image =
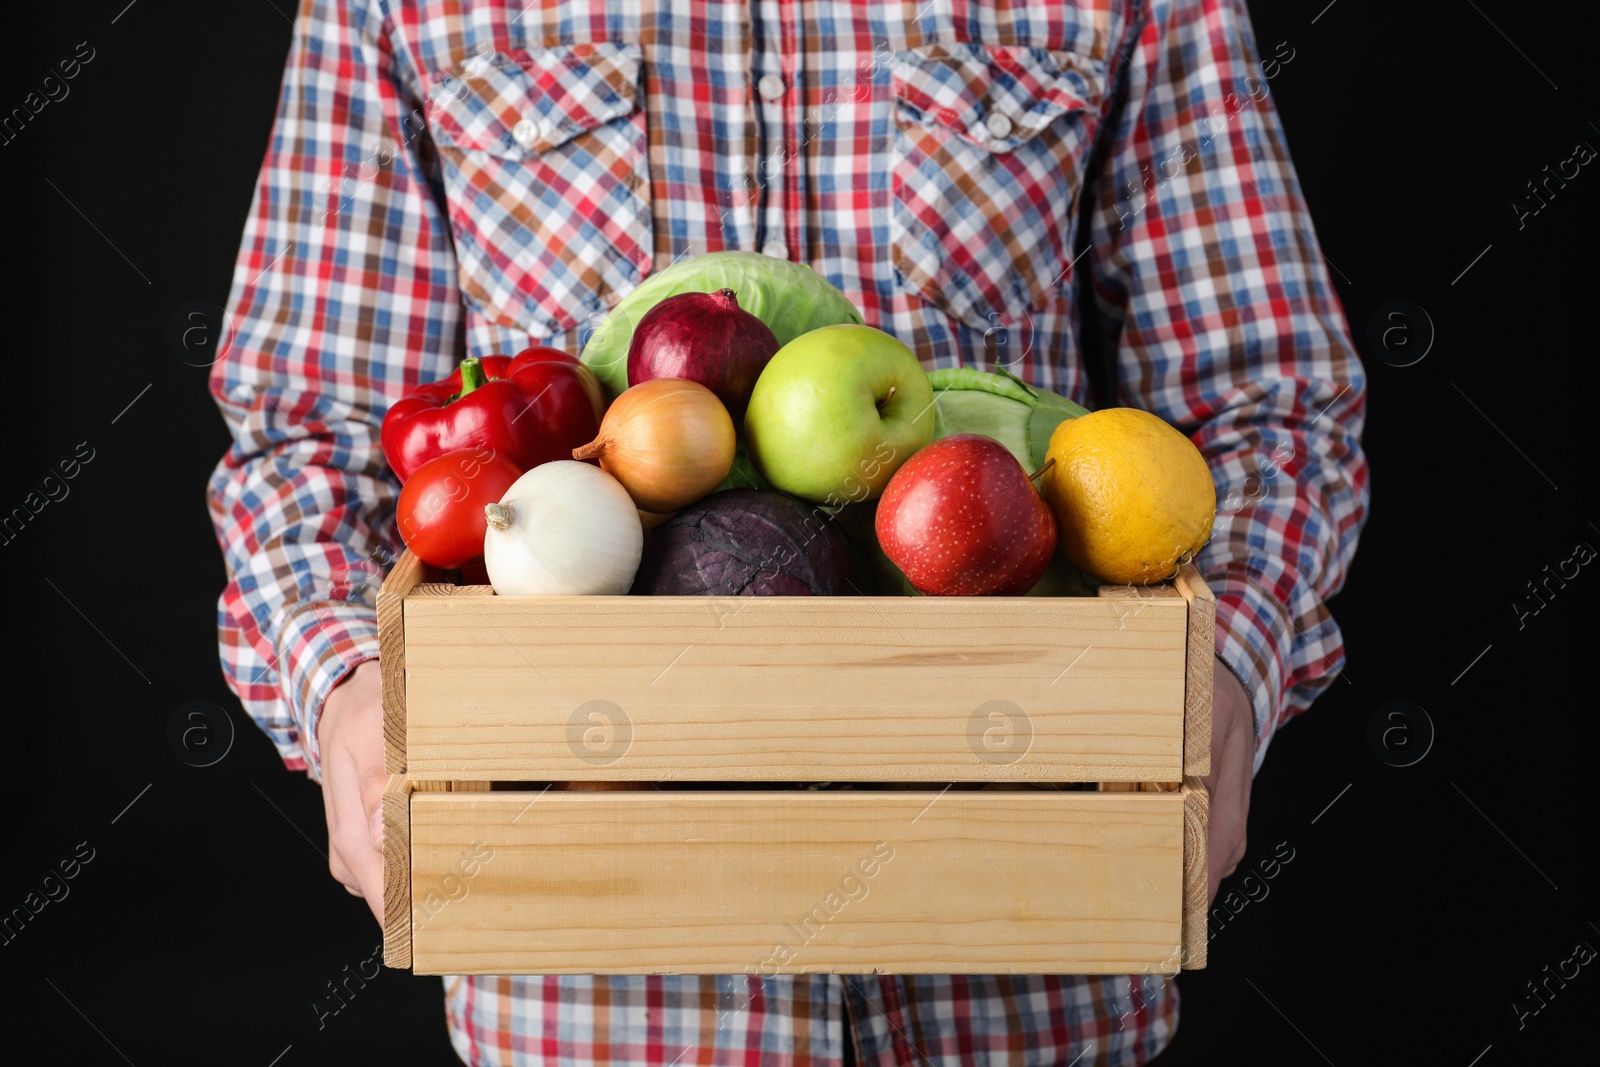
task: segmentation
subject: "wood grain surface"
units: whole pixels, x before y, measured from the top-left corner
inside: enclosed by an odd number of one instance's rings
[[[411,784],[402,775],[390,774],[381,797],[383,874],[384,965],[393,968],[409,968],[412,964],[412,925],[410,815]]]
[[[1067,791],[744,792],[733,805],[727,792],[643,790],[631,792],[418,792],[411,796],[411,845],[416,924],[411,958],[418,974],[687,973],[1134,973],[1172,969],[1184,935],[1184,793],[1174,792],[1103,793]]]
[[[413,779],[711,781],[1175,781],[1182,777],[1190,602],[1169,586],[1116,597],[1078,598],[777,597],[773,598],[411,596],[405,606],[406,771]]]
[[[402,774],[406,771],[405,644],[403,614],[404,600],[423,581],[425,566],[420,559],[407,550],[393,566],[380,587],[376,605],[379,636],[379,665],[382,689],[386,774]]]
[[[1181,792],[1184,802],[1184,859],[1182,968],[1187,969],[1205,968],[1207,961],[1208,931],[1208,858],[1209,794],[1199,777],[1185,778]]]
[[[1185,706],[1184,775],[1202,776],[1209,773],[1212,738],[1216,627],[1216,602],[1212,591],[1192,565],[1184,564],[1174,585],[1188,603],[1188,630],[1186,663]]]

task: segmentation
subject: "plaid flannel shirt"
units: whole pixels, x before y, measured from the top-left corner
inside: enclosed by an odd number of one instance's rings
[[[809,264],[931,367],[998,367],[1092,405],[1129,404],[1151,410],[1189,434],[1211,464],[1220,502],[1214,537],[1196,561],[1218,597],[1217,652],[1254,699],[1258,765],[1278,724],[1307,707],[1343,666],[1342,639],[1323,602],[1342,585],[1367,508],[1367,467],[1359,444],[1366,385],[1291,166],[1243,0],[1011,0],[999,3],[700,2],[304,0],[229,299],[230,338],[211,385],[236,441],[216,470],[208,497],[230,577],[219,604],[220,653],[231,684],[289,766],[320,777],[315,722],[326,695],[357,663],[376,657],[375,590],[399,546],[391,520],[398,489],[378,447],[387,405],[470,355],[514,353],[534,340],[576,352],[610,307],[650,272],[688,254],[744,248]],[[998,1061],[1136,1065],[1162,1049],[1176,1024],[1176,987],[1163,977],[650,977],[447,978],[447,1015],[456,1047],[469,1063],[836,1062],[851,1032],[863,1063]],[[1089,368],[1099,352],[1116,396],[1094,393]]]

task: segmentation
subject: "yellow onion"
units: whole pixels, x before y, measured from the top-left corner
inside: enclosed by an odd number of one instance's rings
[[[674,512],[710,493],[727,478],[735,456],[735,429],[728,411],[714,393],[702,384],[684,379],[659,378],[637,384],[620,394],[606,412],[595,440],[572,451],[574,460],[597,458],[602,469],[620,482],[641,511],[657,513]]]
[[[638,512],[641,522],[642,528],[647,532],[671,519],[677,513],[657,513],[640,510]]]

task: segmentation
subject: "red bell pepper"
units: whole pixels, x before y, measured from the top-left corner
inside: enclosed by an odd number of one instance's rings
[[[572,450],[595,439],[605,405],[600,385],[593,373],[566,352],[545,346],[533,346],[516,355],[465,359],[449,377],[420,387],[388,409],[380,436],[385,457],[403,483],[426,461],[457,449],[493,449],[525,470],[554,459],[571,459]]]

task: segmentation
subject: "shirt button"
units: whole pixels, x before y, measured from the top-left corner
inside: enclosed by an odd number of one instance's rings
[[[757,85],[758,92],[763,99],[770,101],[778,101],[785,95],[786,87],[782,78],[774,74],[767,74],[760,78]]]
[[[989,133],[997,139],[1005,139],[1011,135],[1013,128],[1013,123],[1007,116],[1001,113],[995,112],[988,115],[985,125]]]
[[[763,255],[774,258],[787,260],[788,256],[788,249],[785,243],[776,240],[765,243],[761,250]]]
[[[516,123],[512,131],[513,138],[521,145],[526,148],[532,148],[540,139],[541,130],[540,125],[531,120],[525,118]]]

